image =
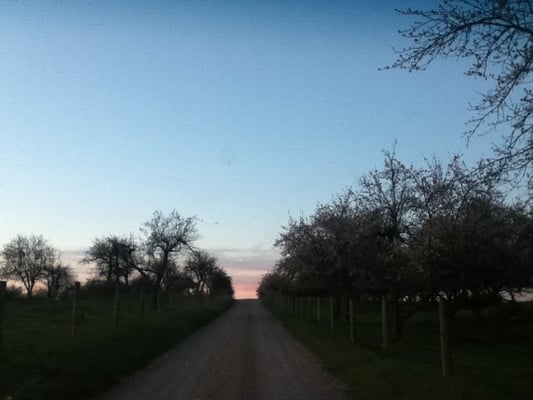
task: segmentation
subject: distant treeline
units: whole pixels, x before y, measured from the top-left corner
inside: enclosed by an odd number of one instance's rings
[[[180,294],[209,295],[224,295],[233,296],[232,280],[224,270],[218,266],[216,258],[205,251],[196,248],[192,245],[197,238],[196,217],[185,218],[174,210],[167,215],[159,211],[154,212],[152,219],[143,224],[141,228],[141,237],[112,235],[95,239],[81,262],[86,265],[94,265],[96,269],[96,276],[87,282],[87,287],[129,287],[133,284],[142,286],[144,290],[152,294],[153,306],[158,309],[159,298],[162,290]],[[37,284],[45,284],[46,294],[50,299],[59,296],[73,286],[75,278],[72,269],[61,260],[60,253],[41,235],[18,235],[2,248],[0,263],[0,278],[9,279],[22,284],[28,297],[32,297]],[[7,294],[16,295],[18,290],[12,287]]]

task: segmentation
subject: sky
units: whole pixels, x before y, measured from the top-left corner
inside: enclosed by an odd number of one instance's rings
[[[327,202],[347,187],[356,187],[361,176],[382,164],[384,149],[391,149],[396,140],[396,154],[406,164],[422,165],[425,158],[435,156],[445,161],[460,152],[468,163],[490,155],[491,138],[473,138],[468,146],[462,134],[470,117],[468,105],[477,101],[488,82],[464,77],[465,63],[455,60],[439,61],[422,73],[379,69],[395,61],[395,50],[408,45],[397,32],[411,23],[394,8],[427,8],[430,1],[198,1],[1,1],[0,14],[0,247],[18,234],[41,234],[78,268],[76,261],[97,237],[113,234],[139,233],[139,228],[157,209],[167,213],[175,209],[185,217],[197,215],[200,238],[195,245],[214,254],[233,279],[238,298],[254,297],[259,278],[273,266],[279,254],[272,245],[290,216],[311,215],[318,202]]]

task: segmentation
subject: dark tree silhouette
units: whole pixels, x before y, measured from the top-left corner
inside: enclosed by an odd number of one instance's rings
[[[137,246],[134,239],[131,237],[108,236],[103,238],[98,238],[93,241],[93,245],[87,250],[86,255],[81,262],[84,263],[95,263],[97,272],[100,278],[104,278],[109,283],[117,283],[122,280],[128,286],[129,277],[137,266],[135,258],[135,253]]]
[[[195,294],[224,295],[233,296],[232,280],[223,269],[218,266],[216,258],[205,251],[194,251],[186,261],[184,271],[186,275],[191,277],[191,280],[194,284],[193,289]]]
[[[232,278],[221,268],[216,267],[211,273],[208,281],[208,285],[210,289],[210,294],[214,296],[228,296],[232,297],[234,295],[234,291],[232,283]]]
[[[52,265],[45,267],[43,275],[46,282],[47,288],[47,297],[50,299],[59,294],[63,290],[70,286],[74,283],[74,278],[72,273],[72,269],[68,265],[64,265],[62,262],[58,261]]]
[[[196,294],[202,294],[210,292],[210,287],[209,285],[211,276],[217,267],[217,262],[215,258],[204,251],[195,251],[190,255],[185,264],[185,272],[193,277],[193,281],[195,282],[195,288],[194,290]]]
[[[20,281],[24,285],[28,298],[32,297],[34,288],[36,283],[43,278],[46,269],[54,266],[56,260],[57,252],[42,236],[32,235],[28,237],[19,234],[18,236],[5,245],[2,253],[3,263],[0,269],[0,275],[12,279]]]
[[[155,306],[157,307],[160,290],[167,276],[172,270],[172,268],[175,264],[175,258],[187,250],[193,250],[192,244],[197,238],[196,221],[195,217],[183,218],[175,209],[167,215],[160,211],[154,212],[152,219],[146,222],[141,229],[145,237],[143,245],[145,250],[146,256],[143,265],[138,271],[151,282],[155,290],[154,295]]]
[[[379,250],[381,263],[375,271],[369,274],[376,289],[380,290],[386,301],[391,303],[392,319],[392,326],[397,337],[401,337],[403,324],[418,308],[418,296],[420,292],[420,272],[418,268],[412,261],[408,243],[411,237],[413,229],[417,222],[415,187],[413,176],[414,172],[413,168],[405,166],[396,156],[394,152],[384,151],[384,167],[380,170],[375,170],[364,176],[360,182],[362,203],[366,211],[377,216],[378,230],[376,240],[384,240]]]
[[[401,339],[403,324],[423,306],[443,295],[449,301],[451,313],[462,307],[478,311],[509,293],[520,293],[531,284],[533,273],[531,260],[532,212],[525,204],[507,205],[502,194],[490,179],[480,180],[464,164],[459,157],[454,157],[446,166],[434,159],[423,168],[407,167],[390,152],[386,152],[383,169],[372,171],[361,179],[358,190],[350,190],[334,199],[331,203],[319,205],[312,216],[290,219],[275,242],[282,255],[274,270],[262,278],[258,291],[260,298],[268,298],[269,293],[303,296],[330,295],[337,299],[337,317],[343,316],[347,299],[384,299],[384,316],[397,337]]]

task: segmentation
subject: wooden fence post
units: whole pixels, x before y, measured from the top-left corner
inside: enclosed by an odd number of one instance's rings
[[[331,330],[334,330],[334,301],[333,296],[330,296],[330,324]]]
[[[440,331],[441,353],[442,373],[444,378],[450,377],[454,375],[452,353],[449,335],[449,330],[448,317],[446,308],[446,301],[443,297],[439,297],[439,313]]]
[[[6,290],[7,282],[5,281],[0,281],[0,354],[2,350],[3,337],[4,317],[5,304]]]
[[[79,281],[75,281],[73,288],[73,301],[72,314],[71,335],[73,339],[76,336],[77,330],[77,306],[80,283]]]
[[[389,335],[388,312],[388,303],[385,295],[382,298],[382,343],[383,351],[388,351],[389,347]]]
[[[350,334],[350,339],[353,343],[355,339],[354,314],[354,308],[353,299],[350,299],[349,302],[349,314]]]

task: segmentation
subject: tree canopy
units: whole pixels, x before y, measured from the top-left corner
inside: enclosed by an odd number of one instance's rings
[[[272,292],[296,295],[330,295],[336,298],[338,311],[349,298],[373,300],[384,298],[391,305],[394,315],[393,326],[397,336],[401,336],[402,324],[422,306],[442,296],[451,302],[451,313],[465,307],[476,311],[509,295],[513,296],[531,285],[533,274],[531,258],[533,215],[523,203],[507,204],[503,195],[490,180],[480,180],[455,156],[447,165],[433,159],[423,167],[417,168],[403,164],[393,152],[384,152],[384,165],[362,177],[357,188],[347,190],[327,204],[319,204],[312,215],[289,220],[289,224],[283,228],[275,244],[280,249],[281,257],[273,271],[263,277],[258,290],[259,297]]]
[[[84,263],[95,263],[98,276],[103,278],[108,282],[118,282],[122,280],[127,284],[130,276],[134,270],[138,267],[138,263],[136,259],[136,253],[137,245],[133,237],[120,237],[113,235],[107,237],[95,239],[91,247],[87,250],[86,255],[82,261]]]
[[[18,235],[3,247],[2,254],[3,262],[0,267],[0,275],[7,278],[13,279],[22,283],[26,291],[28,297],[32,298],[34,288],[37,282],[47,279],[51,279],[50,285],[50,290],[57,287],[59,283],[54,275],[58,270],[59,252],[41,235],[32,235],[28,236]]]

